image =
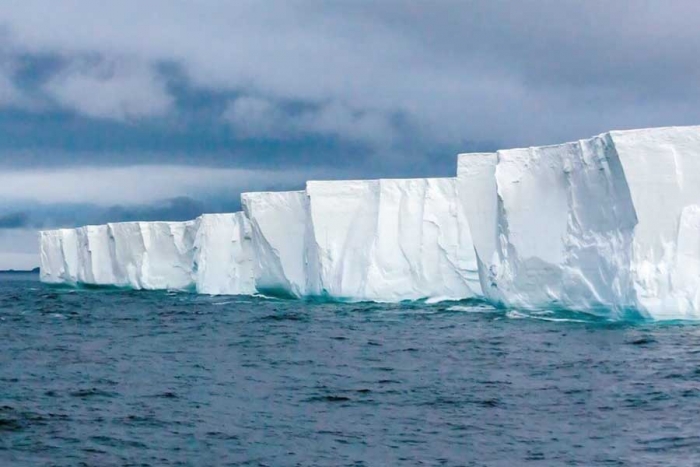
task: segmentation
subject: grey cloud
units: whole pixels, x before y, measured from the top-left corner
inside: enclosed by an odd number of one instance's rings
[[[164,116],[172,109],[173,99],[167,91],[165,81],[159,76],[154,66],[136,60],[119,58],[110,60],[100,59],[77,59],[49,80],[43,87],[43,91],[60,106],[94,118],[104,118],[122,121],[148,117]]]
[[[131,221],[154,221],[158,220],[171,221],[183,221],[193,219],[207,211],[207,207],[203,201],[183,196],[157,202],[151,205],[139,206],[126,206],[118,205],[108,208],[104,213],[99,214],[103,218],[103,222],[94,222],[97,223]]]
[[[0,199],[23,199],[30,202],[53,203],[89,203],[102,206],[143,204],[182,196],[197,197],[216,197],[248,190],[279,187],[300,186],[308,179],[331,177],[338,172],[326,169],[309,168],[304,170],[223,168],[164,165],[135,165],[122,167],[77,167],[36,170],[28,169],[0,171]],[[345,175],[353,175],[349,170]]]
[[[25,0],[0,10],[0,20],[6,27],[10,52],[80,57],[90,53],[126,68],[108,79],[96,78],[93,69],[61,75],[45,90],[61,104],[91,117],[125,118],[166,114],[173,94],[152,71],[160,63],[176,64],[193,87],[218,93],[253,96],[272,107],[245,108],[249,122],[239,116],[236,99],[224,115],[244,137],[279,138],[289,134],[331,136],[345,142],[381,142],[408,158],[431,147],[455,152],[474,142],[488,142],[499,146],[548,143],[586,136],[613,128],[696,123],[700,120],[699,61],[695,59],[700,37],[695,18],[700,14],[700,5],[693,1],[558,2],[543,0],[532,2],[351,2],[341,3],[296,2],[273,5],[264,2],[152,1],[148,7],[159,15],[143,15],[143,3],[129,0],[107,4],[75,0],[66,2],[50,16],[39,14],[47,7],[43,1]],[[278,110],[283,102],[300,102],[319,111],[298,115]],[[94,100],[79,92],[83,85],[108,98]],[[384,157],[384,150],[374,150],[374,158]]]
[[[260,97],[242,96],[230,102],[224,112],[223,116],[242,138],[280,139],[284,140],[304,137],[310,135],[319,135],[370,144],[374,146],[385,146],[391,143],[396,136],[390,117],[380,112],[372,112],[352,109],[345,105],[336,102],[306,107],[302,109],[288,110],[279,104]]]
[[[111,222],[156,221],[184,221],[193,219],[204,213],[213,212],[234,212],[241,209],[238,196],[209,199],[205,198],[197,199],[183,196],[169,199],[158,200],[141,204],[119,204],[104,206],[88,203],[65,203],[55,204],[33,203],[25,203],[22,211],[12,211],[1,213],[4,209],[0,206],[0,231],[17,230],[39,230],[59,228],[67,228],[85,225],[105,224]]]
[[[24,228],[31,227],[28,213],[24,212],[14,212],[3,215],[0,215],[0,229],[11,229]]]

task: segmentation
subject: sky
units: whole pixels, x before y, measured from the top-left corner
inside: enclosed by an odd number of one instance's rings
[[[566,142],[614,129],[700,124],[700,27],[700,3],[694,0],[548,1],[324,1],[132,0],[5,0],[0,3],[0,269],[24,269],[39,266],[37,230],[131,220],[185,220],[206,212],[228,212],[240,209],[239,194],[245,191],[299,189],[307,179],[455,176],[456,153]]]

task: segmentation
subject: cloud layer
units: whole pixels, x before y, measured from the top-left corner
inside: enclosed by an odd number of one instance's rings
[[[222,115],[244,137],[324,135],[383,144],[401,129],[394,124],[399,115],[412,133],[434,144],[455,144],[462,141],[487,141],[505,145],[540,143],[585,136],[611,128],[697,122],[700,97],[695,84],[700,72],[700,63],[692,58],[700,46],[700,35],[695,22],[700,6],[693,1],[551,2],[449,2],[406,5],[402,2],[323,4],[316,2],[295,2],[271,5],[262,2],[180,1],[153,0],[148,7],[134,0],[116,2],[66,1],[46,13],[46,1],[28,0],[12,2],[0,10],[0,21],[8,37],[6,55],[59,56],[65,65],[37,89],[51,102],[89,117],[124,119],[160,116],[176,112],[164,65],[180,70],[191,87],[235,95]],[[289,103],[312,107],[313,111],[291,111]],[[274,122],[261,122],[260,117],[271,117]]]
[[[528,2],[311,2],[278,2],[203,0],[102,1],[88,0],[8,0],[0,6],[0,231],[18,232],[61,223],[189,215],[201,210],[231,209],[240,191],[299,187],[306,178],[343,178],[391,176],[447,176],[454,173],[455,153],[554,143],[586,137],[611,129],[700,123],[699,3],[691,0],[668,2],[645,0],[562,2],[543,0]]]

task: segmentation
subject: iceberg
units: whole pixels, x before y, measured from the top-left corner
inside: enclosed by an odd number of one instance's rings
[[[461,299],[481,296],[477,264],[470,232],[464,221],[456,199],[456,180],[452,178],[434,179],[386,179],[363,181],[307,181],[310,218],[316,250],[314,255],[318,263],[315,289],[328,296],[346,300],[368,300],[392,302],[422,299]]]
[[[696,207],[700,199],[700,132],[698,127],[609,132],[587,140],[552,146],[505,150],[489,154],[463,154],[458,156],[458,189],[460,204],[473,236],[482,288],[487,299],[503,306],[529,309],[559,307],[588,311],[602,309],[618,317],[633,308],[645,316],[669,318],[700,316],[696,302],[695,264],[691,261],[698,236]]]
[[[208,214],[187,222],[129,222],[41,232],[41,280],[52,283],[111,285],[141,289],[186,289],[208,294],[269,294],[300,298],[321,296],[339,300],[396,302],[406,300],[484,299],[498,306],[523,309],[566,308],[621,318],[630,313],[656,319],[700,319],[700,127],[673,127],[613,132],[565,144],[458,155],[457,178],[391,179],[339,181],[309,181],[302,191],[245,193],[241,197],[243,211],[231,214]]]

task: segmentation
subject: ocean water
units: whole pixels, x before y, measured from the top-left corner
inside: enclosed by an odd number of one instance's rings
[[[181,293],[51,288],[26,275],[0,277],[0,466],[208,466],[231,465],[272,466],[385,466],[414,465],[477,466],[580,465],[681,466],[700,465],[700,327],[689,323],[607,322],[569,313],[527,313],[497,310],[478,303],[402,304],[337,304],[236,297],[208,297]]]

